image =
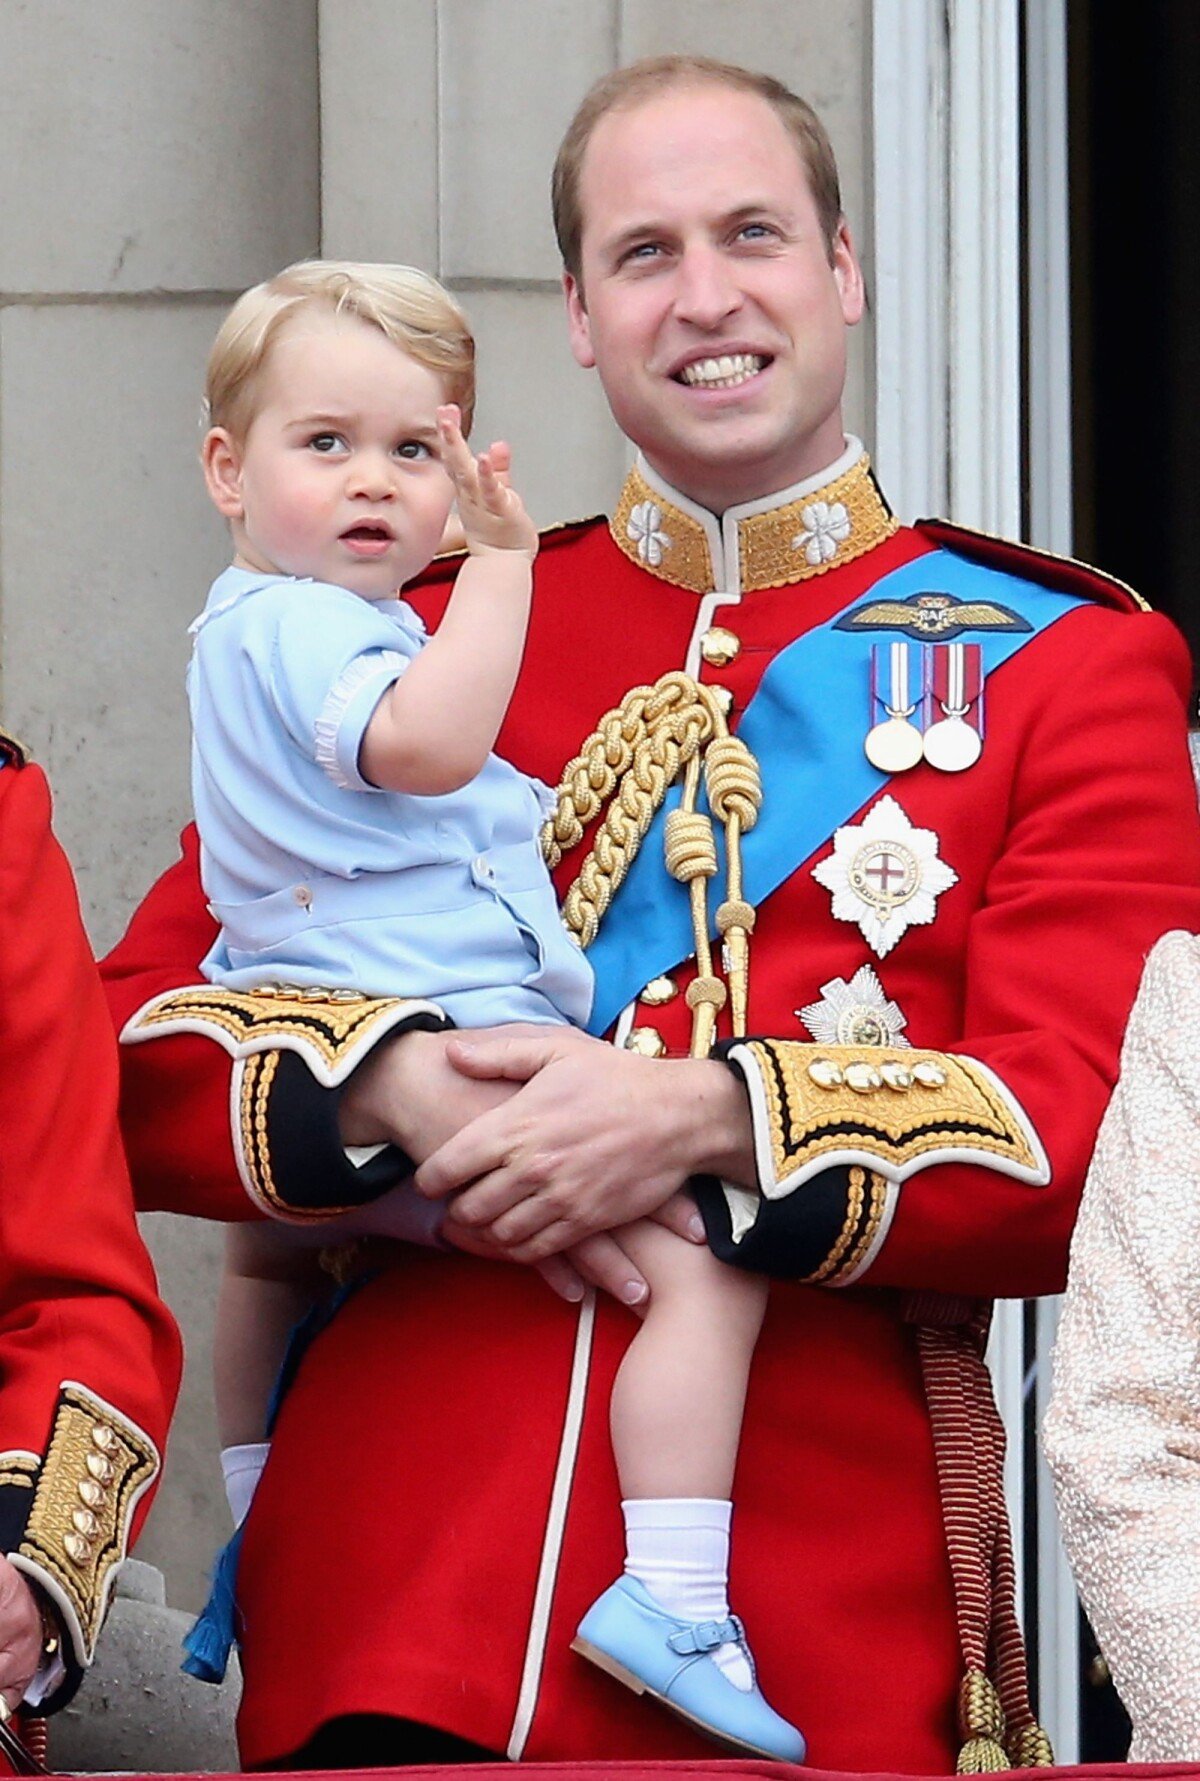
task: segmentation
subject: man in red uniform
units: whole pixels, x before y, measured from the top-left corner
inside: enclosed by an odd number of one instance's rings
[[[805,1731],[817,1767],[934,1772],[1046,1760],[1024,1696],[997,1492],[998,1436],[979,1353],[989,1299],[1058,1288],[1077,1198],[1144,954],[1162,930],[1200,918],[1200,838],[1183,731],[1188,666],[1173,627],[1093,572],[931,524],[900,528],[841,422],[846,337],[864,297],[828,142],[812,112],[775,83],[713,64],[668,59],[610,76],[584,103],[560,153],[555,192],[572,345],[641,454],[610,519],[564,527],[543,538],[526,668],[499,747],[521,767],[563,785],[555,828],[564,911],[597,965],[597,1030],[615,1029],[617,1046],[567,1032],[448,1035],[435,1009],[283,992],[235,996],[195,981],[211,936],[191,837],[108,965],[113,1007],[125,1034],[125,1129],[146,1200],[219,1217],[318,1221],[378,1194],[413,1157],[424,1192],[457,1195],[448,1231],[501,1261],[405,1250],[353,1292],[308,1350],[283,1405],[240,1559],[246,1761],[411,1759],[474,1749],[530,1759],[699,1756],[696,1738],[569,1651],[578,1617],[619,1566],[620,1523],[605,1412],[638,1284],[607,1232],[664,1204],[696,1177],[709,1240],[724,1258],[777,1277],[752,1373],[738,1476],[733,1591],[753,1628],[764,1693]],[[577,1271],[614,1289],[565,1304],[519,1263],[559,1255],[569,1293]],[[503,1108],[471,1120],[471,1079],[503,1074],[526,1085]],[[687,760],[703,761],[722,848],[713,847]],[[682,768],[684,819],[663,837],[662,787]],[[432,574],[412,597],[435,617],[450,578]]]
[[[50,831],[47,782],[15,744],[0,736],[0,1023],[7,1066],[0,1081],[0,1549],[0,1687],[6,1705],[50,1713],[70,1700],[92,1655],[117,1568],[148,1507],[179,1379],[180,1353],[176,1328],[157,1296],[151,1265],[139,1237],[116,1120],[117,1070],[111,1031],[68,866]]]

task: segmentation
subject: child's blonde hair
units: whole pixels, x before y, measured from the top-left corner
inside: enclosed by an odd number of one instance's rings
[[[274,341],[291,318],[306,309],[317,308],[354,316],[380,330],[399,350],[443,378],[447,399],[460,406],[463,434],[469,433],[475,400],[475,342],[463,313],[448,292],[430,275],[408,266],[312,260],[299,262],[242,294],[225,318],[211,349],[206,373],[205,402],[207,425],[225,428],[236,439],[243,440],[254,414],[256,387]]]

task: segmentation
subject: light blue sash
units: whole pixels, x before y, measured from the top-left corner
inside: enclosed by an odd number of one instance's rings
[[[865,757],[862,743],[870,721],[868,700],[870,649],[888,633],[835,630],[840,612],[784,649],[770,664],[737,729],[761,767],[763,798],[759,821],[743,841],[745,897],[757,906],[889,781]],[[694,949],[687,894],[666,872],[663,854],[665,811],[679,804],[679,786],[671,789],[587,956],[598,983],[588,1030],[602,1035],[648,981],[690,957]],[[1031,639],[1083,601],[937,550],[900,567],[843,609],[930,592],[945,592],[963,600],[1002,603],[1030,622],[1031,632],[972,632],[971,640],[981,642],[985,676],[1011,658]],[[723,840],[717,824],[721,879],[724,873]]]

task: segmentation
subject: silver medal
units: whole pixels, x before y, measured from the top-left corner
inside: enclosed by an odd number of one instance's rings
[[[923,740],[924,759],[938,771],[957,772],[971,768],[980,757],[983,744],[976,730],[966,723],[962,715],[952,713],[928,727]]]
[[[968,770],[979,759],[982,749],[982,739],[977,729],[965,721],[972,704],[966,688],[966,659],[964,645],[954,642],[938,647],[945,650],[946,676],[946,697],[939,701],[944,716],[926,727],[923,739],[923,754],[926,761],[937,770],[952,773]]]
[[[900,716],[893,716],[872,727],[864,741],[864,751],[870,763],[880,771],[889,774],[907,771],[918,764],[922,758],[922,735],[915,725]]]
[[[884,704],[887,718],[871,727],[864,740],[864,751],[870,763],[880,771],[890,775],[909,770],[922,760],[922,736],[918,727],[909,721],[915,708],[909,694],[909,659],[907,643],[894,641],[888,648],[889,676],[889,692]]]

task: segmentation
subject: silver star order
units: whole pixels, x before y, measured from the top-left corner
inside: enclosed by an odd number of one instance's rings
[[[818,1044],[906,1046],[910,1043],[902,1034],[907,1022],[897,1003],[887,997],[873,968],[863,964],[850,980],[835,978],[821,986],[820,1000],[794,1011],[807,1030]]]
[[[813,877],[832,893],[832,916],[857,924],[871,950],[881,959],[889,953],[910,925],[925,925],[935,920],[937,896],[957,882],[957,873],[938,856],[939,839],[935,831],[915,827],[894,798],[886,794],[877,801],[860,824],[837,828],[833,838],[833,853],[813,867]]]

